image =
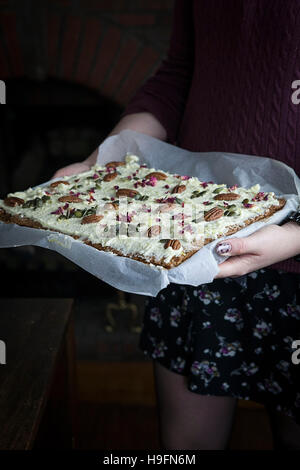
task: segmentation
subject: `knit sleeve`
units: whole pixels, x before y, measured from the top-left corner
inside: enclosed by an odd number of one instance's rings
[[[194,53],[193,8],[193,1],[181,0],[176,0],[173,15],[173,25],[168,54],[159,67],[154,75],[148,79],[131,100],[124,111],[123,116],[129,114],[141,112],[149,112],[154,115],[167,131],[167,140],[172,143],[175,142],[185,107],[192,77]]]

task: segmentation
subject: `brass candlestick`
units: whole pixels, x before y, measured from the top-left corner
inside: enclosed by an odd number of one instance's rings
[[[105,314],[107,322],[105,326],[105,330],[109,333],[114,333],[117,329],[117,322],[115,317],[114,312],[127,310],[131,312],[130,319],[128,326],[129,331],[133,333],[140,333],[141,329],[141,326],[137,324],[138,316],[138,311],[137,306],[133,303],[126,300],[125,292],[118,290],[117,291],[118,302],[112,302],[108,303],[106,309]]]

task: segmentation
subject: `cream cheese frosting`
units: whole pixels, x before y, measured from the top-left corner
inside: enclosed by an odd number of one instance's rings
[[[23,205],[8,206],[5,200],[0,200],[0,205],[7,213],[24,217],[39,222],[46,229],[56,230],[65,234],[75,235],[80,239],[117,250],[125,255],[139,255],[146,259],[154,258],[169,263],[173,258],[201,248],[206,239],[215,239],[225,235],[229,228],[236,225],[241,227],[250,219],[264,214],[269,208],[280,204],[273,192],[261,192],[258,184],[247,189],[235,186],[229,187],[220,183],[202,181],[195,177],[177,175],[141,165],[136,155],[126,155],[124,165],[113,168],[96,164],[89,171],[60,179],[61,183],[54,187],[49,184],[9,194],[7,198],[14,197],[24,200]],[[221,208],[225,214],[216,220],[206,221],[204,216],[211,208]],[[121,187],[139,192],[134,198],[118,197],[117,192]],[[82,218],[90,214],[102,215],[102,220],[97,223],[82,224]],[[61,203],[58,198],[69,195],[78,197],[82,202]],[[215,200],[216,195],[225,193],[238,195],[236,200]],[[168,239],[180,241],[178,249],[170,246],[165,248]],[[160,227],[160,234],[149,237],[149,229],[154,226]],[[117,176],[110,181],[105,181],[103,176],[117,172]],[[164,179],[145,176],[158,172],[164,174]],[[177,185],[186,187],[182,192],[174,193],[174,189]],[[170,206],[167,211],[162,210],[166,205]]]

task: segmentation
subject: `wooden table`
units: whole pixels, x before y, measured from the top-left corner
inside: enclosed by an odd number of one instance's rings
[[[25,299],[6,299],[0,299],[0,340],[5,344],[6,352],[6,364],[2,364],[0,359],[0,449],[7,450],[41,448],[74,448],[76,432],[76,389],[74,335],[74,329],[72,313],[72,299],[47,299],[43,298]]]

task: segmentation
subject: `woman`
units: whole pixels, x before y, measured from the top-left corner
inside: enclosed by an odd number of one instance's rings
[[[226,449],[230,434],[237,398],[250,399],[268,405],[276,447],[300,448],[300,369],[291,362],[293,340],[300,339],[300,264],[292,258],[300,252],[300,226],[293,220],[280,226],[270,225],[245,238],[233,238],[220,245],[219,251],[230,258],[220,265],[218,277],[212,284],[197,287],[170,285],[147,303],[140,346],[153,360],[160,420],[161,447],[168,449]],[[146,82],[129,103],[121,120],[113,130],[112,135],[126,129],[132,129],[178,145],[192,151],[222,151],[272,157],[290,165],[300,175],[300,134],[297,128],[300,107],[292,103],[292,82],[300,77],[300,1],[296,0],[226,0],[194,1],[176,0],[173,29],[168,55],[152,78]],[[83,162],[59,170],[55,176],[65,175],[88,169],[96,160],[96,151]],[[247,290],[231,278],[247,273]]]

